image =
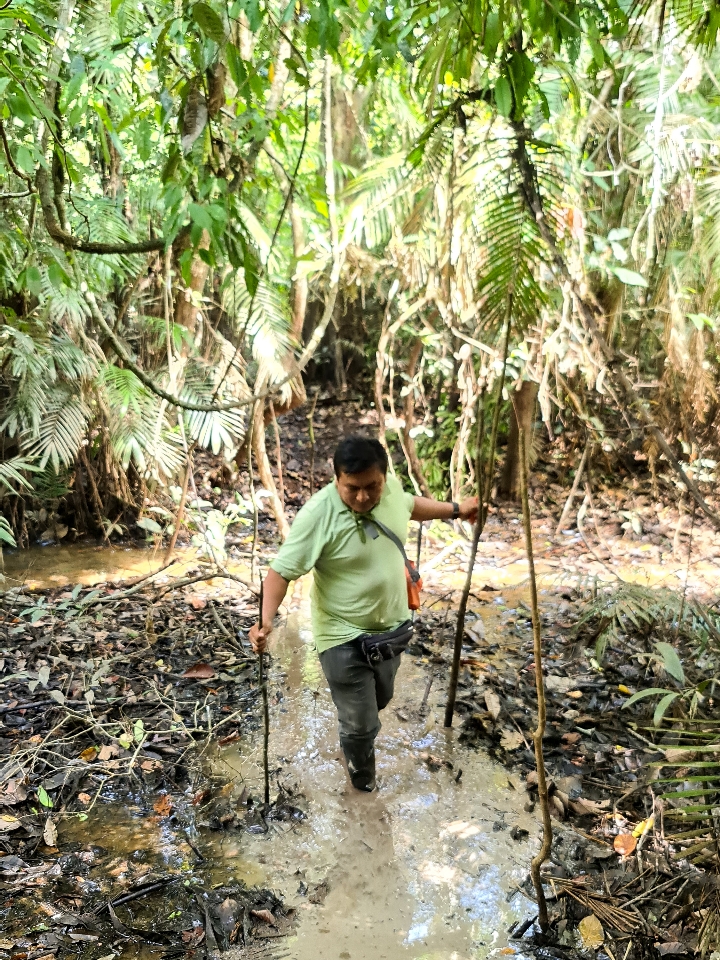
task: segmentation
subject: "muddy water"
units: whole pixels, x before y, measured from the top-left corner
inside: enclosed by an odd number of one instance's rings
[[[483,756],[458,747],[456,732],[442,729],[440,705],[431,694],[428,715],[418,715],[427,676],[414,659],[407,656],[398,676],[396,699],[384,713],[378,744],[378,792],[368,795],[357,793],[348,783],[338,750],[335,712],[302,614],[291,617],[276,651],[276,668],[271,689],[281,694],[272,710],[271,754],[281,782],[296,785],[305,796],[309,817],[302,826],[276,828],[265,839],[236,834],[211,840],[219,874],[226,870],[281,890],[286,901],[299,909],[299,930],[289,946],[293,960],[317,960],[318,956],[374,960],[382,958],[483,958],[507,945],[506,931],[512,920],[528,915],[532,907],[516,887],[526,875],[537,832],[536,820],[523,812],[524,793],[511,785],[506,772]],[[238,777],[256,794],[262,791],[258,744],[246,752],[228,748],[219,761],[225,771]],[[323,905],[312,905],[298,891],[302,883],[312,885],[326,880],[330,888]],[[518,823],[530,830],[533,840],[515,843],[508,833]],[[425,752],[449,764],[432,772],[419,756]]]
[[[326,958],[349,960],[474,960],[509,952],[506,932],[512,921],[533,915],[532,905],[517,887],[527,875],[528,861],[537,847],[539,827],[535,817],[522,811],[526,796],[519,781],[485,756],[457,745],[457,731],[442,728],[445,681],[432,688],[426,712],[419,709],[428,675],[416,658],[406,656],[399,672],[396,698],[383,715],[383,728],[378,739],[378,792],[367,796],[350,787],[339,753],[335,713],[309,632],[306,601],[296,593],[296,609],[277,632],[270,680],[271,714],[270,754],[274,794],[277,782],[300,792],[307,819],[299,824],[271,823],[269,834],[257,836],[235,829],[224,832],[201,831],[189,837],[206,859],[197,867],[180,816],[174,822],[160,819],[148,808],[110,804],[95,809],[85,824],[67,823],[60,838],[99,844],[122,858],[142,849],[159,866],[174,871],[202,871],[207,880],[218,884],[233,879],[273,888],[299,915],[296,933],[278,943],[278,953],[299,960]],[[234,784],[235,797],[244,789],[257,797],[262,795],[261,744],[259,734],[221,750],[211,761],[215,774]],[[311,903],[303,891],[326,880],[329,890],[323,903]],[[515,824],[530,830],[530,840],[512,841],[509,832]],[[444,765],[431,771],[421,755],[436,757]]]

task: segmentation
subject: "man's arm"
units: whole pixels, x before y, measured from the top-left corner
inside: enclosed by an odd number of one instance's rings
[[[436,519],[451,520],[453,513],[453,504],[449,502],[437,501],[429,498],[414,496],[414,507],[410,519],[417,521],[424,521]],[[475,523],[478,507],[478,497],[471,497],[462,501],[459,506],[459,518]]]
[[[270,567],[263,582],[263,595],[262,624],[258,623],[252,626],[249,632],[249,638],[254,651],[259,653],[264,651],[273,628],[274,619],[285,596],[290,582],[286,580]]]

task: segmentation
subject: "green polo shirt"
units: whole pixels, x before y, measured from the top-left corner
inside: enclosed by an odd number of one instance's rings
[[[297,514],[287,538],[270,566],[285,579],[292,582],[313,569],[314,581],[311,595],[312,625],[318,653],[349,641],[363,633],[379,633],[393,629],[409,618],[404,560],[396,545],[381,533],[374,541],[369,535],[361,536],[358,515],[343,503],[333,481],[307,501]],[[404,543],[414,503],[413,495],[404,492],[396,479],[388,477],[379,503],[370,514],[393,531]]]

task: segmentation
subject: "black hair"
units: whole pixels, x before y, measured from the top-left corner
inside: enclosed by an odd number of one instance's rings
[[[388,462],[387,452],[381,443],[376,439],[360,435],[349,435],[338,444],[333,457],[334,468],[336,477],[343,473],[350,475],[361,473],[375,466],[379,468],[383,474],[387,474]]]

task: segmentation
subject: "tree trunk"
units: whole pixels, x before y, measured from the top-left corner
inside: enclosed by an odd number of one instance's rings
[[[427,497],[432,496],[423,472],[422,465],[418,456],[414,439],[411,434],[414,423],[414,415],[415,397],[412,385],[417,365],[422,352],[422,340],[418,336],[413,347],[408,362],[406,372],[409,388],[404,399],[404,418],[403,437],[410,468],[423,495]]]
[[[266,428],[265,419],[265,403],[256,403],[255,418],[252,428],[252,445],[259,477],[263,487],[270,493],[269,502],[283,541],[287,538],[290,527],[286,517],[282,502],[278,494],[269,459],[267,455],[265,433]]]
[[[511,415],[509,435],[505,462],[499,486],[499,494],[503,499],[518,500],[520,495],[521,463],[521,454],[519,441],[520,430],[524,430],[526,438],[531,435],[534,412],[538,391],[538,384],[532,381],[523,381],[514,398],[514,411]]]

